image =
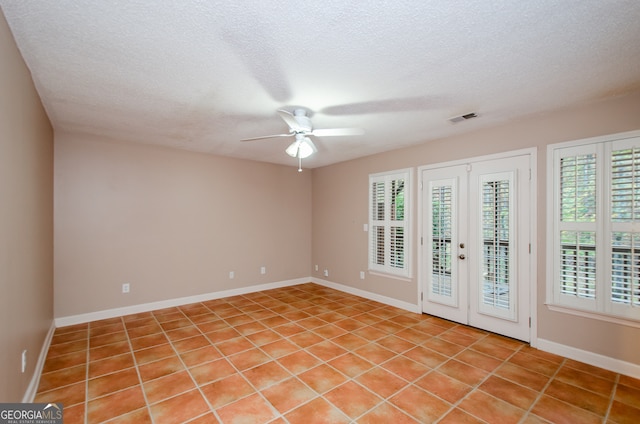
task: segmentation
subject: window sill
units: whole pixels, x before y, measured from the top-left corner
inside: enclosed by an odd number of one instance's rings
[[[552,311],[557,312],[564,313],[581,317],[599,320],[620,325],[623,325],[635,328],[640,328],[640,321],[633,320],[615,316],[598,313],[597,312],[581,310],[555,304],[546,303],[547,308]]]
[[[380,271],[368,270],[368,274],[388,278],[394,279],[407,282],[413,282],[412,278],[398,275],[381,272]]]

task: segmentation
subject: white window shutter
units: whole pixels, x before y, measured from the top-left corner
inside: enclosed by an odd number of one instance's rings
[[[631,136],[600,138],[591,142],[568,143],[548,147],[554,158],[549,174],[553,184],[553,218],[550,223],[552,230],[552,249],[550,249],[553,277],[552,281],[553,299],[552,303],[560,306],[595,312],[604,316],[640,321],[640,134],[635,133]]]
[[[410,183],[410,171],[405,170],[388,173],[370,175],[369,182],[369,270],[405,277],[410,277],[409,246],[409,228],[408,224]]]
[[[596,146],[578,146],[556,150],[555,164],[555,173],[554,180],[556,188],[557,208],[554,218],[555,222],[554,241],[555,250],[554,261],[555,282],[554,289],[554,300],[562,305],[597,311],[596,293],[597,271],[597,228],[598,174],[597,170],[598,156]]]

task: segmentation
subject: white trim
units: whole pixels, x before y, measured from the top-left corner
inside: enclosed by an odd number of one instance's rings
[[[424,229],[422,224],[423,208],[423,186],[422,171],[454,166],[465,165],[491,160],[528,155],[530,159],[530,181],[529,200],[531,207],[529,238],[531,246],[530,259],[530,282],[529,286],[530,292],[529,313],[531,321],[529,336],[529,342],[532,347],[537,347],[538,341],[537,309],[538,305],[537,284],[538,249],[537,236],[538,224],[537,196],[538,182],[538,148],[532,147],[492,154],[424,165],[417,167],[418,204],[417,209],[418,230],[417,237],[422,237]],[[426,290],[423,286],[423,275],[425,271],[421,260],[423,253],[424,245],[418,244],[418,269],[417,284],[419,311],[424,313],[421,298]]]
[[[559,179],[557,161],[563,151],[569,155],[593,152],[596,156],[596,172],[603,174],[597,177],[596,199],[597,203],[596,222],[583,224],[592,224],[596,237],[596,262],[605,266],[596,266],[596,292],[601,291],[606,294],[610,289],[611,258],[607,256],[611,251],[611,223],[607,217],[611,214],[609,196],[611,187],[609,162],[613,144],[626,143],[640,137],[640,130],[631,131],[551,144],[547,146],[547,216],[546,231],[547,235],[546,250],[547,265],[545,306],[554,311],[632,327],[640,329],[640,321],[635,310],[626,306],[618,310],[606,296],[598,295],[593,299],[577,299],[573,296],[564,296],[560,294],[558,260],[559,256],[557,238],[560,230],[558,214]]]
[[[634,130],[632,131],[624,132],[581,139],[561,142],[550,144],[547,147],[548,151],[550,149],[564,148],[576,146],[587,145],[606,142],[638,137],[640,136],[640,130]]]
[[[508,151],[486,155],[455,160],[424,165],[417,167],[418,175],[424,170],[434,169],[447,167],[461,165],[466,165],[489,160],[502,159],[510,157],[528,155],[535,157],[537,150],[536,148],[524,148],[519,150]]]
[[[640,328],[640,321],[630,320],[622,317],[594,312],[576,309],[556,304],[546,304],[547,308],[552,311],[593,319],[613,323],[619,325],[623,325],[635,328]]]
[[[414,280],[411,278],[402,276],[373,270],[368,270],[367,272],[371,275],[373,275],[386,278],[394,279],[406,282],[411,282]]]
[[[31,379],[22,399],[22,403],[32,403],[35,398],[47,355],[56,328],[54,320],[52,321],[49,329],[42,346]]]
[[[399,277],[399,279],[412,279],[412,274],[413,264],[412,260],[413,224],[412,218],[414,173],[412,167],[395,170],[369,174],[368,179],[368,227],[369,231],[367,245],[367,268],[369,272],[378,274],[385,277]],[[373,194],[371,190],[372,182],[379,182],[383,181],[385,186],[385,218],[381,224],[385,229],[385,235],[389,231],[393,223],[402,223],[401,227],[404,228],[404,268],[395,268],[391,267],[388,241],[385,241],[384,246],[385,265],[372,264],[372,239],[375,235],[372,229],[375,227],[372,216]],[[402,221],[391,221],[389,212],[388,183],[397,179],[405,179],[404,218]]]
[[[612,371],[613,372],[636,378],[640,378],[640,364],[635,364],[573,347],[548,340],[539,338],[538,341],[538,349],[591,365]]]
[[[64,317],[55,318],[55,327],[61,327],[128,315],[194,303],[251,293],[259,291],[268,290],[306,283],[310,281],[310,277],[305,277],[296,279],[250,286],[240,288],[207,293],[203,294],[160,301],[129,306]]]
[[[538,192],[538,153],[537,148],[529,149],[530,159],[530,197],[529,201],[531,206],[529,242],[530,242],[530,307],[529,316],[530,314],[530,347],[537,347],[538,343],[538,328],[537,321],[538,299],[538,276],[537,272],[538,268],[538,238],[537,234],[538,228],[538,204],[537,200]]]
[[[70,316],[55,318],[53,328],[85,323],[98,320],[123,316],[183,305],[239,295],[302,284],[310,282],[327,287],[399,308],[415,313],[421,313],[420,305],[406,302],[382,295],[313,277],[306,277],[297,279],[288,280],[221,291],[142,304]],[[43,354],[46,358],[46,349]],[[53,329],[50,334],[53,335]]]
[[[379,302],[391,306],[406,310],[410,312],[421,314],[421,312],[419,304],[414,304],[378,294],[355,288],[342,284],[316,278],[312,278],[311,282],[330,288]]]
[[[546,194],[545,198],[546,206],[546,222],[545,226],[546,240],[546,263],[545,300],[545,304],[550,304],[554,303],[555,283],[554,285],[555,271],[555,250],[554,237],[556,229],[556,225],[554,220],[556,205],[555,187],[553,175],[554,171],[550,168],[554,168],[554,150],[547,146],[546,163]]]

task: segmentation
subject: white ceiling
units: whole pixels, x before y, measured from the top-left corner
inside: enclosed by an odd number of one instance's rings
[[[315,138],[319,152],[302,163],[306,167],[316,167],[499,124],[519,117],[640,90],[640,0],[461,0],[274,1],[120,0],[0,0],[2,7],[56,132],[97,134],[106,137],[296,166],[296,161],[285,154],[290,137],[242,143],[241,138],[288,132],[276,109],[309,108],[315,128],[359,127],[367,131],[364,136]],[[479,118],[452,125],[447,118],[475,111]]]

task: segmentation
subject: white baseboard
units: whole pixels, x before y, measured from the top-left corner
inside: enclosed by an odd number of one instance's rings
[[[55,318],[55,327],[61,327],[122,316],[189,304],[250,293],[306,283],[311,281],[310,277],[296,279],[250,286],[240,288],[207,293],[203,294],[160,301],[117,308],[82,314]]]
[[[34,401],[37,391],[47,355],[56,327],[53,320],[42,346],[29,384],[23,396],[22,403],[31,403]]]
[[[416,313],[421,313],[419,305],[414,304],[402,301],[396,299],[359,289],[349,286],[316,278],[311,278],[311,282],[327,287],[375,301]]]
[[[123,307],[63,317],[54,318],[55,327],[61,327],[144,312],[211,300],[261,291],[285,287],[311,282],[327,287],[396,307],[415,313],[420,313],[419,305],[413,304],[378,294],[354,288],[349,286],[312,277],[295,279],[257,285],[203,294]]]
[[[569,346],[564,345],[559,343],[544,339],[538,338],[537,343],[537,348],[544,351],[548,352],[581,362],[635,378],[640,379],[640,365],[628,362]]]

